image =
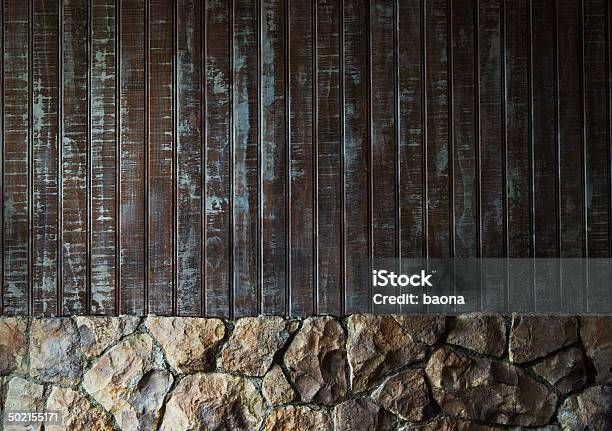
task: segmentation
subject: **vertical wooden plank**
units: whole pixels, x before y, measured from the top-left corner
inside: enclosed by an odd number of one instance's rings
[[[425,244],[424,239],[424,171],[423,112],[422,75],[423,65],[421,59],[423,46],[421,38],[422,29],[421,14],[421,0],[399,1],[399,70],[398,87],[400,104],[399,129],[400,172],[400,217],[401,235],[400,246],[402,258],[413,258],[422,257]]]
[[[367,2],[363,0],[346,0],[344,4],[344,74],[343,78],[344,96],[344,177],[345,225],[344,242],[345,258],[346,314],[368,311],[370,303],[369,291],[362,282],[360,275],[365,260],[370,257],[368,184],[369,143],[368,120],[369,116],[368,55],[367,18]]]
[[[342,278],[343,274],[342,259],[342,232],[343,226],[342,209],[341,130],[340,107],[340,53],[341,3],[335,0],[318,0],[317,5],[317,24],[316,45],[317,63],[316,67],[317,93],[317,143],[318,182],[317,227],[318,236],[317,253],[318,310],[319,314],[341,315],[342,306]]]
[[[113,314],[119,304],[115,304],[115,292],[117,273],[115,254],[119,252],[116,242],[117,226],[116,186],[117,150],[115,143],[118,132],[115,99],[117,84],[116,66],[117,54],[115,49],[116,41],[116,13],[115,0],[92,0],[90,13],[91,25],[91,78],[90,98],[91,122],[90,166],[91,178],[91,264],[91,314]]]
[[[120,2],[120,27],[119,31],[120,59],[120,152],[120,281],[121,312],[128,314],[142,314],[145,310],[145,255],[146,251],[145,224],[145,82],[145,0]]]
[[[233,283],[235,287],[234,308],[236,317],[258,315],[258,284],[257,267],[258,245],[258,101],[258,2],[254,0],[235,0],[234,5],[235,30],[233,34],[233,119],[234,151],[233,178],[234,189],[233,198]]]
[[[208,316],[229,317],[232,298],[230,294],[231,252],[231,123],[230,115],[231,103],[231,54],[230,50],[233,25],[232,12],[230,2],[219,0],[212,0],[207,3],[206,34],[206,161],[205,172],[206,196],[206,289],[205,308]]]
[[[313,30],[312,0],[290,1],[288,14],[289,26],[289,68],[288,72],[289,86],[289,102],[290,200],[289,204],[290,230],[290,306],[289,315],[294,316],[307,316],[314,312],[313,296],[314,248],[313,223],[314,188],[313,165],[314,161],[313,136]]]
[[[371,137],[372,147],[371,151],[372,213],[372,247],[373,259],[395,258],[397,254],[396,183],[396,164],[397,160],[395,136],[395,59],[394,48],[395,2],[391,0],[376,0],[370,4],[370,18],[371,110]],[[392,312],[396,307],[388,307],[376,306],[376,312]]]
[[[150,313],[160,315],[170,315],[173,311],[173,237],[174,219],[173,164],[174,150],[173,97],[173,28],[173,0],[149,0],[149,10],[148,35],[149,39],[148,54],[148,93],[149,97],[148,108],[148,167],[148,215],[148,309]]]
[[[29,282],[29,182],[29,116],[28,99],[30,54],[29,49],[29,3],[18,0],[4,0],[3,63],[4,67],[3,84],[4,91],[2,107],[4,120],[3,137],[3,239],[4,278],[3,289],[4,313],[9,315],[28,314]]]
[[[430,257],[440,258],[450,256],[450,208],[449,165],[451,157],[449,151],[449,113],[448,109],[449,95],[447,54],[448,46],[448,17],[447,2],[443,0],[427,0],[427,24],[425,28],[425,33],[427,42],[426,63],[427,133],[428,207],[428,247]]]
[[[286,80],[286,65],[285,45],[287,37],[285,29],[286,17],[285,0],[261,0],[261,41],[261,115],[261,176],[262,234],[261,254],[262,288],[262,313],[267,314],[284,314],[288,305],[287,292],[287,239],[286,230],[287,218],[286,203],[288,187],[285,180],[287,168],[286,111],[287,96],[285,92]]]
[[[88,44],[88,6],[86,0],[63,0],[63,59],[63,78],[62,123],[61,149],[62,155],[62,218],[61,235],[63,302],[62,306],[64,314],[86,314],[87,256],[87,188],[88,108]]]
[[[479,102],[480,106],[481,164],[481,176],[482,180],[481,189],[482,257],[502,257],[504,253],[504,216],[503,191],[505,186],[502,174],[503,139],[502,134],[502,90],[500,14],[500,0],[481,0],[480,5],[479,19],[480,25],[479,32],[480,98]]]
[[[35,0],[33,6],[33,90],[32,123],[33,157],[31,164],[33,171],[33,226],[32,230],[33,242],[33,315],[55,315],[62,311],[58,309],[58,149],[58,115],[59,53],[59,11],[58,2],[47,0]]]
[[[476,115],[476,87],[477,83],[475,73],[475,42],[474,19],[475,9],[474,2],[470,0],[453,0],[452,4],[453,30],[452,37],[453,49],[452,68],[453,72],[452,81],[454,140],[453,144],[454,156],[454,194],[455,234],[454,239],[455,253],[456,257],[478,257],[478,204],[477,164],[476,155],[477,149],[476,136],[477,132]]]
[[[178,270],[177,303],[179,315],[195,316],[200,314],[202,297],[201,292],[203,261],[201,254],[202,226],[202,163],[203,158],[202,137],[202,64],[202,3],[197,0],[178,0],[178,27],[177,90],[177,105],[178,124],[177,147],[177,207],[178,215],[177,238]]]
[[[560,257],[581,257],[583,253],[584,240],[583,223],[583,189],[582,166],[582,150],[581,67],[581,12],[580,3],[567,0],[560,0],[557,5],[558,25],[558,83],[559,135],[560,221],[561,225],[560,234]]]
[[[0,92],[0,100],[2,103],[0,107],[0,194],[1,198],[0,221],[0,251],[1,255],[0,262],[0,315],[4,315],[4,253],[4,215],[5,211],[4,194],[4,150],[5,146],[4,141],[4,91],[4,50],[5,46],[4,39],[5,18],[4,7],[4,1],[0,1]]]
[[[532,93],[532,131],[534,166],[534,197],[533,201],[534,225],[534,256],[540,258],[557,256],[558,245],[557,236],[557,161],[556,142],[555,104],[556,87],[555,82],[555,43],[554,34],[555,10],[554,0],[532,2]]]

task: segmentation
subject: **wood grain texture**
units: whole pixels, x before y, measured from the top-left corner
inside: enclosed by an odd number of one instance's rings
[[[258,2],[254,0],[234,0],[235,30],[233,34],[233,95],[232,120],[234,141],[233,154],[233,243],[233,258],[234,312],[235,317],[258,315],[259,306],[258,255],[258,217],[259,211],[258,186],[259,176],[258,149],[259,145],[258,84]]]
[[[88,256],[88,209],[88,143],[89,139],[88,124],[88,4],[86,0],[64,0],[63,5],[62,72],[62,83],[63,87],[61,128],[62,192],[62,222],[61,231],[62,273],[61,285],[63,289],[63,301],[61,305],[64,314],[83,314],[87,312]]]
[[[58,208],[60,201],[58,192],[61,188],[59,166],[59,100],[60,69],[59,64],[59,14],[57,2],[46,0],[34,0],[32,13],[33,25],[32,114],[32,160],[31,167],[33,171],[32,186],[32,249],[33,257],[32,281],[33,315],[55,315],[62,311],[57,306],[61,300],[58,296],[58,254],[59,221]]]
[[[179,315],[196,316],[202,314],[202,288],[204,259],[202,255],[203,222],[204,218],[202,168],[203,154],[203,84],[203,32],[202,21],[204,10],[202,3],[197,0],[179,0],[177,8],[178,29],[177,40],[177,74],[176,78],[177,96],[176,114],[178,126],[176,139],[177,165],[176,175],[177,187],[177,273],[177,311]]]
[[[120,54],[119,86],[120,106],[119,128],[120,132],[120,201],[120,251],[120,313],[141,314],[145,311],[146,297],[145,279],[147,274],[146,261],[147,244],[145,236],[145,206],[146,144],[145,105],[146,101],[145,50],[146,45],[145,34],[145,2],[141,0],[120,3],[120,32],[119,36]]]
[[[342,233],[343,227],[342,164],[341,71],[340,45],[342,41],[341,28],[341,3],[335,0],[319,0],[317,4],[316,19],[316,84],[317,164],[317,231],[318,237],[317,246],[317,262],[316,287],[318,294],[318,314],[342,315],[343,300],[342,296],[343,288],[343,262]]]
[[[174,44],[173,0],[149,0],[148,24],[149,30],[147,78],[148,82],[147,122],[148,128],[147,191],[148,259],[148,301],[147,308],[151,313],[161,315],[170,315],[174,313],[174,241],[173,237],[175,204],[174,197],[174,165],[175,147],[173,88],[174,71],[173,66]]]
[[[206,29],[206,156],[205,173],[206,207],[205,275],[206,281],[205,307],[207,316],[229,317],[232,306],[232,235],[232,192],[231,171],[233,162],[232,155],[231,93],[232,85],[232,57],[231,44],[233,28],[233,14],[229,2],[218,0],[211,0],[207,4],[205,29]]]
[[[29,175],[30,169],[29,146],[30,141],[29,124],[30,113],[29,106],[29,66],[30,62],[29,39],[29,6],[27,2],[12,0],[4,0],[3,51],[3,101],[2,106],[4,123],[3,128],[3,224],[2,228],[3,238],[3,312],[8,315],[27,314],[30,306],[29,301],[30,250],[29,243]]]
[[[118,36],[116,29],[118,11],[113,0],[92,0],[90,12],[91,19],[90,94],[90,126],[91,140],[90,144],[91,230],[90,234],[91,244],[90,264],[91,268],[91,313],[96,314],[113,314],[120,310],[115,301],[117,290],[118,271],[116,255],[119,251],[117,243],[117,169],[119,165],[117,158],[119,137],[116,98],[119,87],[117,81],[117,71],[116,67],[119,55],[115,48]]]
[[[262,286],[262,312],[266,314],[284,314],[288,308],[288,299],[286,294],[288,286],[287,278],[288,250],[287,239],[288,205],[287,160],[288,153],[287,144],[287,97],[286,92],[287,78],[285,46],[288,40],[286,24],[287,9],[285,0],[261,0],[261,7],[261,133],[262,139],[260,153],[261,189],[261,236],[262,240],[260,253]]]

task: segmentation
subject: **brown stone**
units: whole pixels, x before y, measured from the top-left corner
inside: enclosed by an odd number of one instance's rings
[[[184,378],[179,382],[167,403],[160,431],[207,430],[207,431],[240,430],[258,430],[263,417],[263,400],[254,385],[245,378],[225,374],[213,373],[208,374],[198,373]]]
[[[458,418],[507,425],[530,426],[539,426],[547,424],[555,411],[557,396],[546,387],[529,376],[519,367],[497,360],[470,357],[450,347],[445,346],[437,350],[429,360],[426,370],[434,398],[440,407],[449,414]]]
[[[82,384],[84,390],[109,412],[114,416],[117,423],[123,430],[147,430],[156,429],[163,401],[173,381],[172,375],[163,369],[163,360],[158,352],[154,348],[152,338],[147,334],[137,334],[121,341],[115,346],[102,355],[85,375]]]
[[[416,370],[407,370],[399,373],[386,379],[376,391],[372,394],[372,398],[379,402],[385,409],[393,413],[403,419],[409,421],[421,421],[428,418],[432,410],[432,405],[426,381],[425,374],[420,368]]]
[[[47,318],[43,319],[33,319],[31,324],[29,352],[30,356],[30,375],[45,382],[73,385],[79,382],[82,370],[82,362],[79,353],[78,331],[70,318]]]
[[[490,356],[501,357],[505,350],[506,342],[506,325],[502,316],[495,314],[490,315],[479,313],[469,313],[457,317],[454,322],[454,326],[449,333],[447,339],[447,343],[454,344],[472,350],[481,354]]]
[[[520,316],[513,316],[509,342],[509,353],[510,361],[517,363],[522,363],[543,357],[553,352],[578,341],[577,328],[577,321],[575,317],[552,316],[548,317],[544,316]]]
[[[4,405],[4,412],[44,412],[44,386],[30,382],[20,377],[14,377],[8,381],[8,388]],[[3,416],[3,427],[0,428],[6,431],[22,431],[27,429],[23,424],[15,422],[9,422],[7,416]],[[41,422],[34,422],[31,429],[37,431],[41,429]]]
[[[404,366],[421,360],[425,357],[426,349],[425,344],[415,340],[411,335],[405,332],[397,321],[391,316],[366,315],[354,314],[348,318],[348,329],[347,352],[350,369],[351,387],[355,393],[372,388],[380,379]]]
[[[267,401],[271,405],[276,405],[289,403],[295,399],[295,393],[288,381],[283,371],[279,365],[274,365],[270,371],[265,376],[262,385],[262,392]]]
[[[596,373],[596,382],[607,384],[612,384],[612,316],[590,316],[580,318],[581,324],[580,334],[588,357],[593,363]]]
[[[65,431],[80,430],[103,431],[112,431],[113,427],[105,414],[92,404],[84,395],[69,388],[64,388],[54,387],[51,392],[47,404],[47,412],[57,412],[59,417],[63,419],[61,422],[57,423],[52,422],[45,425],[45,431]]]
[[[145,320],[145,325],[161,346],[170,365],[179,373],[187,373],[212,370],[214,366],[215,354],[220,343],[225,335],[225,326],[222,320],[216,319],[211,319],[180,317],[166,317],[150,316]]]
[[[26,339],[27,319],[18,317],[0,317],[0,376],[9,374],[13,372],[26,372],[26,366],[27,344]]]
[[[533,371],[542,377],[549,383],[555,386],[563,395],[575,390],[583,386],[587,381],[586,366],[583,355],[580,349],[576,348],[567,349],[545,359],[532,367]]]
[[[401,428],[400,431],[501,431],[501,428],[493,426],[477,424],[473,422],[460,420],[455,418],[447,417],[426,424]]]
[[[336,320],[331,317],[307,318],[285,353],[284,362],[288,370],[290,379],[300,396],[302,401],[330,405],[343,397],[347,391],[347,384],[345,375],[346,367],[346,361],[344,348],[345,336],[342,328]]]
[[[241,373],[252,376],[263,376],[271,365],[275,354],[284,346],[289,337],[289,333],[286,322],[281,317],[248,317],[239,319],[231,336],[221,352],[220,367],[226,370]]]
[[[558,421],[564,431],[597,431],[612,430],[612,387],[595,386],[587,389],[581,393],[571,396],[563,403],[559,410],[558,417]]]
[[[446,326],[446,316],[416,315],[395,315],[393,316],[403,329],[413,336],[414,338],[427,344],[432,345],[439,341],[444,333]]]
[[[134,332],[139,324],[139,318],[134,316],[107,317],[103,316],[94,317],[86,316],[76,316],[74,319],[77,325],[79,331],[81,348],[84,355],[89,359],[96,357],[103,353],[107,348],[113,345],[120,339]]]
[[[370,400],[366,398],[359,398],[346,401],[335,407],[335,431],[359,431],[363,430],[376,431],[389,431],[393,428],[390,419],[385,415],[383,410]]]
[[[326,411],[316,410],[302,406],[286,406],[273,411],[266,419],[263,430],[264,431],[332,431],[332,425],[330,415]]]

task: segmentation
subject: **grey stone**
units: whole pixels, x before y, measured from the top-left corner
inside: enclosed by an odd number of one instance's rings
[[[458,316],[455,320],[454,326],[449,333],[447,339],[447,343],[454,344],[479,353],[485,355],[497,357],[501,357],[505,350],[506,342],[506,325],[502,316],[495,314],[470,313]]]
[[[399,373],[386,379],[376,391],[372,394],[372,398],[379,402],[385,409],[400,417],[401,419],[409,421],[422,421],[428,418],[433,410],[424,372],[420,369],[408,370]]]
[[[446,328],[446,316],[424,315],[395,315],[393,316],[403,329],[413,336],[417,340],[424,342],[429,345],[433,345],[440,340],[443,335]]]
[[[13,377],[8,382],[8,388],[4,405],[4,412],[44,412],[44,386],[32,383],[20,377]],[[23,423],[15,422],[8,422],[8,416],[3,416],[3,431],[22,431],[26,429]],[[31,429],[37,431],[41,429],[42,422],[34,422]]]
[[[573,317],[557,316],[522,316],[514,315],[512,321],[509,343],[509,356],[511,361],[517,363],[522,363],[531,361],[545,356],[555,351],[572,344],[578,342],[577,323],[577,319]]]
[[[558,421],[564,431],[597,431],[612,430],[612,388],[601,386],[595,386],[587,389],[566,399],[559,410],[558,417]]]
[[[532,367],[533,371],[542,377],[549,383],[554,386],[563,394],[576,390],[583,386],[587,381],[586,365],[581,350],[577,348],[573,348],[558,353],[545,359]]]
[[[363,430],[376,431],[390,431],[392,428],[391,420],[385,415],[383,410],[370,400],[366,398],[358,398],[345,401],[335,407],[335,431],[359,431]]]

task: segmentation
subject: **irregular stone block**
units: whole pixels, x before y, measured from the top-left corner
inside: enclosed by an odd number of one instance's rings
[[[45,425],[45,431],[63,431],[80,430],[113,431],[112,425],[103,412],[93,405],[84,395],[69,388],[64,388],[54,387],[51,392],[47,401],[47,412],[57,412],[59,417],[64,420],[59,424],[51,423]]]
[[[532,378],[519,367],[497,360],[470,357],[450,347],[445,346],[437,350],[432,356],[427,364],[426,371],[434,399],[445,412],[459,418],[507,425],[534,426],[546,425],[555,412],[557,396],[545,386]]]
[[[363,430],[376,431],[390,431],[392,428],[391,420],[385,415],[383,410],[370,400],[366,398],[359,398],[346,401],[335,407],[335,431],[359,431]]]
[[[124,340],[109,350],[98,359],[84,377],[82,387],[89,394],[101,405],[114,416],[117,423],[123,430],[139,430],[147,431],[156,428],[164,399],[173,381],[172,375],[162,369],[163,360],[153,346],[153,342],[149,334],[138,334]]]
[[[510,361],[517,363],[523,363],[546,356],[550,353],[577,342],[578,341],[577,326],[577,319],[573,317],[553,316],[522,316],[514,315],[512,321],[509,343],[509,353]]]
[[[8,388],[4,405],[3,413],[16,412],[44,412],[44,386],[32,383],[20,377],[12,377],[7,384]],[[9,422],[7,414],[3,418],[3,431],[22,431],[26,429],[24,424],[16,422]],[[42,422],[36,422],[31,424],[31,430],[39,431],[42,426]]]
[[[348,317],[348,329],[347,352],[350,369],[350,379],[353,392],[357,393],[364,390],[370,389],[384,376],[395,371],[404,366],[421,360],[425,357],[426,345],[416,340],[404,331],[398,322],[391,316],[368,315],[355,314]]]
[[[580,334],[587,354],[594,366],[596,371],[596,382],[607,384],[612,384],[612,316],[589,316],[580,318],[581,324]]]
[[[200,373],[187,376],[178,383],[167,403],[160,431],[202,430],[219,431],[226,430],[255,430],[259,429],[263,416],[263,399],[253,384],[245,378],[225,374],[213,373],[207,374]]]
[[[395,315],[393,316],[403,329],[420,341],[422,341],[429,345],[432,345],[439,341],[443,334],[446,328],[446,316],[412,315]]]
[[[502,316],[496,314],[488,315],[480,313],[471,313],[458,316],[455,320],[454,326],[449,333],[447,339],[447,343],[454,344],[479,353],[485,355],[497,357],[501,357],[505,350],[506,342],[506,325]]]
[[[563,394],[576,390],[583,386],[587,381],[586,366],[583,355],[580,349],[576,348],[567,349],[545,359],[532,367],[533,371],[542,377],[549,383],[554,386]]]
[[[564,431],[587,431],[612,430],[612,388],[601,386],[595,386],[587,389],[581,393],[569,397],[562,405],[559,410],[558,417],[558,421]]]
[[[275,364],[272,369],[265,375],[262,385],[262,393],[270,405],[276,405],[289,403],[295,399],[295,392],[287,380],[281,367]]]
[[[0,375],[7,375],[13,372],[26,372],[27,341],[26,337],[27,325],[27,319],[19,317],[0,317]]]
[[[214,368],[216,351],[225,334],[225,326],[222,320],[216,319],[211,319],[180,317],[166,317],[150,316],[145,320],[145,325],[161,346],[170,365],[179,373],[189,373],[199,371],[207,371]]]
[[[285,344],[289,337],[289,333],[286,322],[280,317],[247,317],[239,320],[229,340],[225,345],[221,353],[220,365],[224,370],[237,372],[252,376],[263,376],[269,368],[275,355]]]
[[[45,318],[43,319],[33,319],[31,323],[29,352],[30,356],[30,375],[48,383],[57,383],[67,385],[77,384],[80,379],[82,370],[82,363],[79,348],[78,331],[70,318]]]
[[[426,424],[401,428],[399,431],[501,431],[502,429],[498,427],[478,424],[473,422],[465,421],[450,417],[446,417]],[[512,430],[516,431],[520,430]]]
[[[345,336],[341,326],[333,317],[313,318],[306,319],[285,353],[284,361],[289,373],[289,377],[299,394],[302,401],[330,405],[345,395],[347,391],[347,384],[345,375],[346,361],[344,348]]]
[[[103,316],[94,317],[88,316],[75,316],[74,319],[77,325],[80,336],[81,349],[86,358],[91,359],[98,356],[109,347],[113,345],[120,339],[134,332],[139,324],[139,318],[134,316],[107,317]]]
[[[332,431],[332,425],[330,415],[326,411],[316,410],[302,406],[286,406],[273,411],[266,419],[264,426],[263,431],[289,431],[293,430],[308,431]]]
[[[428,418],[432,410],[431,400],[429,396],[429,391],[423,370],[407,370],[399,373],[386,379],[376,391],[372,394],[372,398],[376,400],[387,410],[407,421],[422,421]]]

